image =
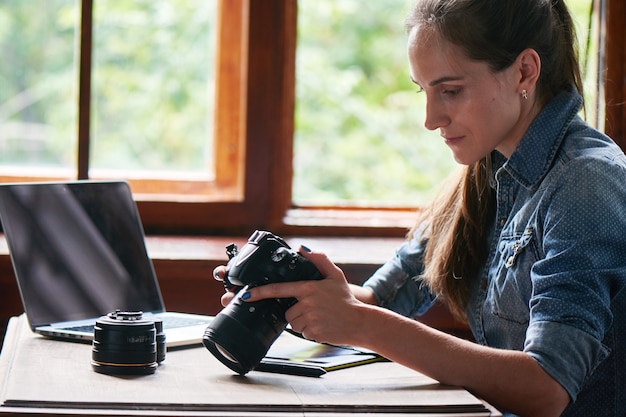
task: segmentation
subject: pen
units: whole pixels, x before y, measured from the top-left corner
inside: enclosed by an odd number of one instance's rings
[[[292,375],[312,377],[319,377],[327,373],[326,370],[319,366],[297,363],[288,363],[282,362],[278,363],[262,361],[255,369],[255,370],[263,372],[278,373]]]

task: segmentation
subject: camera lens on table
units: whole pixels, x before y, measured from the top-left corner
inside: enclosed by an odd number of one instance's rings
[[[131,312],[117,310],[98,319],[94,331],[94,338],[92,348],[92,366],[95,371],[100,373],[118,375],[122,374],[139,375],[154,373],[158,366],[165,358],[165,339],[162,322],[145,319],[141,311]]]

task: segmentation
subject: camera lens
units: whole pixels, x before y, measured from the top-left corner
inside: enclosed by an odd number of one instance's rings
[[[126,312],[116,311],[97,320],[94,330],[94,338],[92,348],[92,367],[97,372],[107,374],[149,374],[154,373],[157,367],[157,348],[155,323],[150,320],[144,320],[141,312]]]
[[[205,332],[203,339],[204,346],[219,360],[230,369],[242,375],[255,368],[260,362],[276,339],[285,328],[287,323],[284,317],[284,308],[277,299],[269,299],[256,302],[242,302],[240,295],[244,293],[245,288],[211,322]]]

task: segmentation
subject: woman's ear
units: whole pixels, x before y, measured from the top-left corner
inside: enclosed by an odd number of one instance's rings
[[[541,60],[538,53],[534,49],[528,48],[520,53],[516,61],[520,72],[520,76],[518,89],[520,94],[524,91],[533,92],[538,81],[541,69]]]

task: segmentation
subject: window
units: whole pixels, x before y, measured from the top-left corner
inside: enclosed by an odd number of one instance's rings
[[[7,22],[4,35],[0,38],[11,64],[3,66],[3,76],[6,86],[4,136],[2,143],[5,148],[0,167],[2,174],[9,177],[26,170],[44,178],[70,178],[74,176],[94,178],[126,178],[137,183],[135,189],[142,193],[208,194],[207,184],[215,183],[216,175],[213,140],[215,91],[216,2],[192,2],[177,0],[160,2],[123,0],[112,2],[53,0],[33,9],[22,2],[7,2],[0,9]],[[77,91],[83,99],[79,114],[75,97]],[[89,156],[82,159],[76,157],[80,150]],[[77,87],[78,76],[84,83]],[[84,20],[77,26],[79,14]]]
[[[300,234],[402,236],[412,221],[414,208],[381,206],[373,210],[368,206],[344,204],[337,200],[323,200],[314,205],[307,202],[308,192],[292,191],[292,181],[318,174],[312,169],[294,172],[294,134],[296,54],[298,12],[303,13],[312,5],[292,0],[215,0],[204,16],[215,13],[214,35],[206,31],[195,32],[198,42],[207,42],[201,49],[209,55],[214,38],[214,66],[198,73],[196,88],[211,90],[207,80],[214,76],[214,114],[209,104],[198,105],[197,112],[203,118],[202,127],[186,121],[168,132],[168,136],[191,131],[192,140],[207,146],[214,139],[212,148],[198,148],[197,154],[214,155],[203,162],[176,162],[166,175],[152,175],[163,170],[163,162],[142,162],[130,177],[147,233],[241,234],[248,235],[253,228],[266,228],[280,234]],[[106,2],[55,0],[42,3],[41,15],[20,2],[0,2],[0,46],[4,52],[0,68],[0,180],[9,181],[54,178],[87,178],[111,175],[119,161],[99,159],[107,142],[109,111],[97,113],[116,103],[97,103],[99,83],[111,76],[98,71],[98,64],[120,64],[98,53],[100,30],[119,30],[120,23],[131,25],[133,16],[125,13],[123,22],[102,20],[100,7],[110,7],[121,14],[121,8],[139,4],[151,9],[156,24],[166,24],[169,17],[158,20],[159,12],[171,17],[167,8],[175,1],[116,2],[112,7]],[[595,1],[606,53],[598,62],[606,64],[606,107],[599,107],[606,115],[606,129],[622,146],[626,120],[624,91],[625,5],[618,0]],[[171,96],[180,101],[190,100],[197,90],[182,96],[174,81],[155,87],[156,91],[143,87],[127,92],[148,101],[147,94]],[[24,80],[9,77],[39,70],[42,61],[52,66],[51,77],[44,83],[19,84]],[[40,42],[40,58],[19,65],[19,50],[13,46],[20,41]],[[24,158],[19,167],[13,163],[34,148],[39,149],[37,158],[54,157],[44,168]],[[46,148],[41,146],[49,136],[68,143],[68,138],[75,138],[71,152],[58,144]],[[56,111],[51,119],[33,118],[26,123],[15,115],[30,111],[49,116],[53,107]],[[143,35],[129,30],[118,40],[137,47]],[[17,29],[31,23],[40,31],[33,36]],[[183,62],[185,51],[179,51],[170,60]],[[176,78],[180,69],[175,67],[163,79]],[[145,133],[138,130],[123,139],[130,141]],[[17,19],[8,12],[9,6],[20,9]],[[191,165],[204,174],[194,176],[187,171]],[[213,117],[213,129],[205,129]],[[150,39],[151,49],[159,39]],[[49,7],[66,10],[60,14]],[[164,56],[143,57],[158,60]],[[53,30],[59,37],[48,36]]]
[[[243,95],[246,72],[242,63],[247,31],[247,1],[226,1],[190,2],[186,0],[101,2],[64,0],[52,0],[35,9],[19,2],[0,2],[0,45],[6,58],[0,68],[0,79],[6,87],[0,90],[0,145],[3,150],[0,160],[0,180],[5,181],[120,178],[128,179],[147,218],[154,218],[153,224],[160,229],[183,228],[200,217],[219,226],[216,216],[203,215],[208,202],[237,202],[243,200]],[[186,213],[158,219],[161,207],[169,204]],[[222,208],[217,204],[216,214],[238,212],[231,207]],[[195,223],[199,229],[203,227],[201,220]]]

